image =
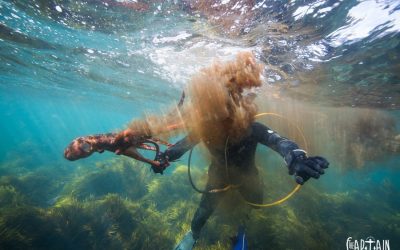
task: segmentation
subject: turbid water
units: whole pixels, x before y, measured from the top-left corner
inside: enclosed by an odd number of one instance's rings
[[[172,249],[187,230],[201,196],[190,187],[186,174],[187,156],[170,166],[163,176],[152,174],[148,166],[111,153],[97,154],[81,161],[69,162],[63,158],[63,149],[77,136],[121,130],[133,119],[165,110],[177,102],[193,74],[217,60],[224,61],[233,59],[239,51],[251,51],[265,67],[262,75],[263,84],[257,91],[256,101],[261,112],[274,112],[284,115],[285,119],[265,117],[261,120],[284,135],[305,145],[296,126],[304,133],[309,154],[325,155],[331,164],[326,174],[317,181],[311,180],[287,202],[279,206],[248,212],[245,203],[233,191],[206,224],[196,249],[229,249],[239,224],[245,224],[250,249],[342,249],[366,242],[368,237],[375,238],[370,250],[379,242],[381,249],[400,249],[399,157],[400,147],[400,6],[398,1],[323,1],[217,1],[142,1],[92,0],[82,1],[56,0],[48,1],[0,0],[0,216],[0,249]],[[281,160],[273,151],[260,146],[256,161],[265,179],[265,202],[273,201],[289,192],[295,184]],[[198,186],[204,185],[208,161],[196,147],[193,162],[193,176]]]

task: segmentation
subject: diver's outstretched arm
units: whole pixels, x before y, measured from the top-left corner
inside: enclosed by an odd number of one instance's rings
[[[286,159],[289,155],[291,151],[299,149],[299,146],[294,142],[284,137],[282,137],[276,132],[261,123],[255,122],[252,125],[252,132],[253,136],[255,136],[258,142],[269,147],[280,154],[285,160],[287,163]]]
[[[324,169],[328,168],[329,162],[324,158],[319,156],[309,157],[307,156],[305,151],[299,148],[297,144],[290,140],[286,138],[282,137],[277,133],[260,123],[256,122],[252,124],[252,133],[256,138],[258,142],[271,148],[275,151],[279,153],[284,159],[288,167],[290,175],[294,175],[297,183],[302,185],[311,177],[317,179],[324,174]]]
[[[197,144],[198,144],[199,141],[193,138],[192,136],[188,135],[170,147],[164,152],[163,156],[169,161],[173,161],[178,159]]]

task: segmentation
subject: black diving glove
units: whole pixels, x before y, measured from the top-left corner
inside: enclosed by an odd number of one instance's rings
[[[307,157],[305,151],[298,149],[290,152],[288,156],[284,158],[287,164],[288,164],[289,174],[295,176],[295,179],[298,184],[302,185],[311,177],[317,179],[324,174],[324,169],[328,168],[329,162],[325,158],[318,156],[311,157]]]
[[[151,167],[154,173],[158,173],[163,174],[163,171],[170,165],[168,159],[168,157],[165,153],[159,152],[154,160],[157,161],[161,164],[159,166],[151,165]]]

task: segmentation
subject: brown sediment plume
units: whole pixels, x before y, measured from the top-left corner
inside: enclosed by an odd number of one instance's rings
[[[161,135],[165,137],[169,137],[181,132],[189,132],[193,137],[201,140],[207,143],[222,146],[225,142],[228,135],[231,141],[239,140],[253,120],[257,109],[250,96],[244,95],[244,90],[261,86],[261,77],[262,66],[257,63],[252,53],[248,52],[242,52],[237,55],[235,60],[228,62],[215,62],[212,66],[203,69],[191,79],[188,89],[188,98],[182,107],[177,107],[165,115],[148,115],[146,119],[133,121],[129,127],[136,131],[141,131],[147,135]]]
[[[129,127],[148,135],[160,137],[166,139],[179,133],[190,134],[195,139],[200,139],[209,148],[224,149],[227,137],[233,143],[245,136],[248,126],[254,121],[258,106],[260,112],[277,113],[283,117],[271,116],[264,116],[258,119],[272,129],[284,136],[296,142],[303,148],[308,150],[311,155],[322,155],[327,157],[335,166],[343,169],[364,167],[366,162],[382,160],[389,155],[398,154],[400,150],[400,136],[393,118],[386,112],[374,109],[343,107],[326,107],[296,100],[287,96],[283,97],[278,89],[271,86],[263,86],[258,93],[259,99],[254,104],[252,96],[245,94],[246,90],[260,86],[262,66],[256,63],[253,55],[248,52],[242,52],[232,61],[223,63],[217,62],[211,66],[202,70],[191,79],[188,88],[188,98],[182,107],[175,106],[173,110],[163,115],[147,115],[145,119],[134,121]]]
[[[392,155],[400,154],[399,141],[396,136],[400,132],[396,131],[396,125],[394,119],[388,112],[375,109],[344,107],[328,107],[306,103],[286,97],[279,96],[278,94],[273,94],[275,88],[267,87],[270,89],[260,91],[267,94],[260,94],[257,102],[260,112],[271,112],[278,113],[286,118],[283,119],[272,116],[261,117],[259,120],[282,135],[295,141],[303,148],[307,147],[310,155],[322,155],[328,158],[334,167],[342,169],[357,168],[364,168],[366,162],[383,160]]]
[[[187,131],[185,122],[180,115],[181,110],[177,107],[172,108],[173,112],[161,112],[157,115],[153,114],[146,114],[144,118],[140,119],[136,119],[131,122],[128,127],[132,130],[137,134],[148,136],[155,137],[166,140],[183,132]]]

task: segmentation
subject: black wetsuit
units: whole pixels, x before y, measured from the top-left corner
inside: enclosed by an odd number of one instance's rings
[[[227,164],[229,171],[226,171],[225,156],[225,149],[219,150],[210,150],[212,157],[212,161],[208,171],[208,181],[206,186],[206,190],[217,189],[223,188],[230,184],[239,185],[238,190],[246,200],[255,203],[263,203],[263,193],[262,182],[259,177],[255,162],[255,155],[257,144],[260,143],[273,149],[286,159],[289,155],[291,151],[298,148],[297,144],[281,136],[259,122],[253,122],[245,135],[238,143],[232,144],[228,143],[226,153]],[[218,192],[216,193],[209,193],[203,194],[200,204],[195,214],[191,225],[194,238],[197,239],[201,229],[218,204],[225,192]],[[165,152],[170,161],[178,159],[186,152],[196,145],[198,142],[192,140],[187,136],[171,147]]]

